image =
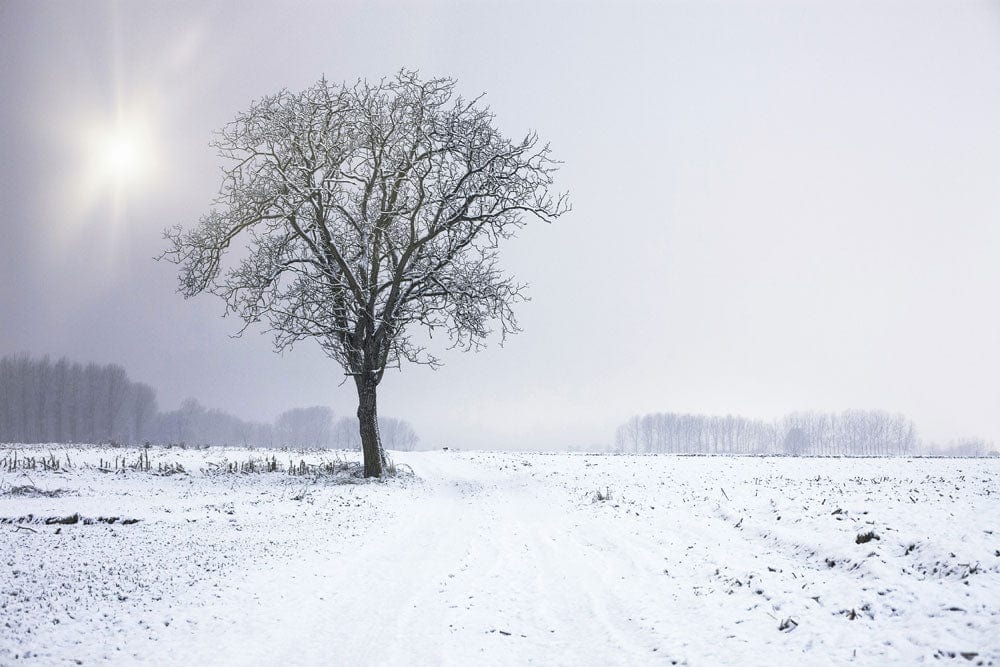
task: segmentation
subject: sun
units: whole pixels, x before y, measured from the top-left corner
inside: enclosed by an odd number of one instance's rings
[[[67,201],[75,212],[74,220],[95,219],[94,214],[103,208],[102,218],[116,234],[126,226],[130,207],[145,199],[159,183],[163,168],[162,143],[158,140],[157,117],[140,107],[124,110],[111,117],[94,116],[76,119],[67,125],[67,135],[76,145],[75,173],[72,188],[66,192]]]
[[[114,127],[107,131],[95,147],[99,153],[98,163],[103,180],[117,186],[138,183],[149,173],[151,154],[148,138],[140,125],[122,126]]]
[[[125,179],[136,172],[137,165],[136,144],[126,136],[117,136],[110,139],[106,148],[105,160],[107,164],[108,171],[121,179]]]

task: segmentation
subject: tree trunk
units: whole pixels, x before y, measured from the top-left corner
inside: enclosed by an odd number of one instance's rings
[[[367,374],[357,378],[357,384],[359,399],[359,404],[357,413],[359,424],[364,463],[364,477],[381,477],[383,473],[383,464],[385,460],[378,429],[377,414],[377,385]]]

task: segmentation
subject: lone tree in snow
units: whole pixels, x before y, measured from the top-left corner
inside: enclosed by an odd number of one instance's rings
[[[213,144],[227,164],[217,206],[191,229],[170,228],[165,235],[170,244],[163,256],[179,265],[180,292],[187,298],[206,291],[220,296],[244,324],[240,332],[263,321],[280,351],[305,338],[315,338],[328,356],[336,360],[356,384],[365,476],[381,477],[385,460],[377,425],[376,394],[386,369],[405,361],[435,365],[440,361],[413,339],[414,327],[447,331],[453,344],[466,349],[482,347],[496,322],[502,339],[519,329],[511,306],[523,298],[523,287],[498,268],[498,247],[530,218],[550,221],[568,210],[566,196],[550,193],[557,164],[533,131],[517,142],[506,138],[494,126],[494,115],[476,99],[458,97],[454,78],[421,79],[417,73],[405,71],[376,83],[332,84],[324,79],[301,92],[284,91],[256,102],[219,132]],[[238,246],[234,262],[224,265],[225,255]]]

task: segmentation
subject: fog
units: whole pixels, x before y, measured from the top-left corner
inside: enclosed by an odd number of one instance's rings
[[[284,88],[300,89],[318,80],[378,79],[405,67],[456,77],[467,96],[485,94],[503,132],[514,137],[534,128],[563,163],[556,185],[571,194],[574,210],[551,225],[531,224],[504,251],[504,265],[529,286],[532,299],[517,310],[524,332],[481,353],[464,354],[435,339],[444,368],[407,367],[387,375],[380,388],[380,412],[412,422],[424,443],[463,447],[559,448],[611,444],[617,427],[634,414],[660,412],[742,416],[767,421],[803,410],[883,409],[913,418],[922,439],[943,441],[973,435],[1000,442],[1000,315],[995,305],[1000,266],[1000,10],[996,2],[638,3],[85,3],[5,2],[0,5],[0,212],[0,355],[22,352],[123,366],[133,380],[156,387],[161,408],[175,409],[186,396],[250,421],[272,421],[290,406],[330,405],[338,417],[354,413],[356,396],[340,368],[309,341],[280,356],[257,331],[234,340],[240,322],[220,317],[223,304],[209,295],[186,300],[176,294],[176,266],[152,260],[164,249],[162,230],[172,224],[192,225],[208,209],[220,183],[219,159],[208,146],[212,133],[260,97]],[[114,176],[105,163],[108,155],[132,163],[135,178]],[[108,150],[122,131],[134,139],[135,156]]]

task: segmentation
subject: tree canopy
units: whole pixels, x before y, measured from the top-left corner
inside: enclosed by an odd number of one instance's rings
[[[446,331],[455,347],[479,348],[494,331],[502,337],[519,330],[512,306],[524,297],[523,287],[499,267],[499,245],[532,218],[551,221],[568,210],[567,197],[550,191],[558,164],[533,131],[513,141],[496,129],[494,114],[477,98],[462,98],[452,78],[421,79],[417,73],[405,70],[375,83],[335,84],[324,79],[300,92],[283,91],[255,102],[220,131],[214,143],[225,163],[223,184],[215,207],[189,230],[178,226],[168,230],[166,257],[180,266],[180,291],[188,297],[204,292],[216,293],[247,327],[262,322],[280,351],[304,339],[315,339],[358,385],[360,427],[368,475],[379,475],[383,456],[377,428],[374,393],[386,370],[404,361],[437,365],[440,360],[414,339],[412,327]]]

